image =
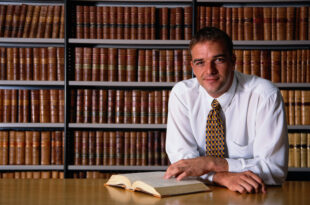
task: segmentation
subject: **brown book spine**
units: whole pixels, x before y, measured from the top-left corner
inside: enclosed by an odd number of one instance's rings
[[[243,73],[246,74],[251,74],[251,50],[243,50]]]
[[[270,52],[267,50],[261,50],[260,55],[260,76],[265,79],[271,80],[271,72],[270,67],[271,59]]]
[[[42,80],[41,77],[41,48],[33,48],[33,80]]]
[[[174,52],[173,57],[174,70],[173,81],[176,82],[181,81],[182,79],[182,50],[180,49],[176,49],[172,52]]]
[[[294,108],[295,120],[295,125],[301,125],[301,90],[295,90],[295,95],[294,93],[295,98],[294,101],[295,107],[294,105],[295,110]]]
[[[126,131],[125,133],[124,131],[124,153],[123,151],[124,155],[124,166],[129,166],[130,164],[130,132]]]
[[[253,10],[253,40],[262,40],[264,39],[263,30],[263,8],[261,7],[254,7]]]
[[[281,82],[281,52],[279,51],[271,51],[271,81],[277,83],[277,82]]]
[[[193,14],[192,7],[184,7],[184,39],[186,40],[190,40],[192,37],[192,18]]]
[[[10,38],[11,37],[17,37],[19,24],[20,24],[21,12],[21,5],[14,5],[14,11],[12,19],[12,29]]]
[[[27,7],[30,5],[22,4],[21,7],[20,16],[19,21],[17,27],[17,33],[16,37],[21,38],[22,38],[25,26],[26,17],[27,9]],[[1,33],[0,35],[1,37]]]
[[[118,60],[117,67],[118,67],[117,71],[118,77],[118,81],[126,81],[126,65],[127,53],[127,49],[118,49]]]
[[[167,68],[166,50],[160,50],[159,53],[159,82],[166,82],[167,80],[167,75],[166,66]]]
[[[220,8],[221,7],[216,6],[212,7],[212,18],[211,16],[212,20],[212,26],[218,28],[219,28],[219,22],[220,24],[219,16],[220,12]]]
[[[157,50],[153,49],[152,52],[152,82],[159,82],[159,50]]]
[[[297,82],[297,71],[298,73],[297,68],[297,50],[293,50],[292,53],[292,76],[291,74],[292,78],[292,82]]]
[[[141,106],[140,111],[140,117],[141,115],[140,122],[142,124],[147,124],[148,122],[148,91],[142,90],[141,93],[141,99],[140,103],[141,101],[140,108]]]
[[[166,81],[169,82],[174,82],[174,51],[172,50],[166,50]]]
[[[154,132],[152,131],[148,131],[148,137],[147,135],[148,141],[147,139],[148,145],[147,144],[148,152],[148,165],[153,165],[155,164],[154,153],[155,148],[154,143]]]
[[[60,81],[64,81],[64,62],[65,64],[64,59],[64,48],[60,47],[57,47],[56,51],[57,69],[57,80]]]
[[[9,131],[0,131],[2,136],[2,151],[1,149],[2,155],[2,159],[1,157],[2,163],[0,164],[4,165],[8,165],[9,163]]]
[[[84,17],[83,6],[79,5],[77,5],[76,8],[76,38],[80,39],[84,38],[84,29],[83,31],[84,23]]]
[[[299,26],[299,36],[298,40],[308,40],[308,35],[309,31],[308,24],[309,19],[307,18],[309,17],[308,14],[309,11],[308,10],[309,7],[303,6],[301,7],[300,8]]]
[[[47,10],[47,6],[41,6],[40,12],[39,16],[38,29],[36,33],[36,37],[39,38],[43,38],[44,36],[46,24]]]
[[[32,19],[33,15],[33,13],[35,6],[33,5],[27,5],[27,11],[25,21],[24,30],[19,32],[22,32],[22,37],[25,38],[29,37],[31,26]]]
[[[110,7],[109,19],[110,25],[110,38],[113,39],[117,39],[117,7],[112,7],[114,6]]]
[[[82,131],[74,131],[74,165],[81,165],[82,163],[81,164],[82,158]]]
[[[116,39],[124,39],[124,7],[118,6],[116,9]],[[138,7],[141,8],[143,7]],[[139,19],[138,20],[139,22]]]
[[[155,91],[151,91],[149,92],[148,93],[148,124],[154,124],[155,122],[155,98],[154,100],[155,96]]]
[[[4,37],[4,33],[5,23],[7,6],[5,5],[0,5],[0,37]]]
[[[309,116],[310,110],[310,91],[306,90],[302,90],[301,93],[301,124],[304,125],[310,125],[310,114]]]
[[[141,91],[139,90],[133,90],[132,93],[132,123],[140,123],[141,109]]]
[[[262,51],[258,50],[251,50],[251,75],[261,76],[260,75],[260,52]]]
[[[301,149],[301,166],[302,168],[306,168],[307,166],[307,133],[301,133],[301,147],[300,145]]]
[[[163,40],[168,40],[169,28],[168,19],[169,21],[169,9],[166,7],[164,7],[159,9],[159,20],[160,30],[159,28],[160,34],[160,39]]]
[[[25,165],[32,165],[33,163],[33,156],[32,158],[33,152],[32,148],[33,146],[33,131],[25,131]]]
[[[226,13],[226,7],[220,7],[219,10],[220,8],[219,13],[219,28],[223,31],[227,30],[226,29],[226,15],[225,17]]]
[[[117,53],[118,53],[116,48],[108,48],[108,81],[117,81],[117,57],[118,59]]]
[[[289,51],[285,51],[287,52],[286,59],[286,68],[287,66],[286,70],[287,74],[286,72],[286,82],[288,83],[292,82],[292,58],[293,54],[292,50],[287,50]]]
[[[103,131],[96,131],[96,142],[95,159],[96,165],[102,165],[103,163]]]
[[[91,122],[91,118],[92,108],[91,109],[92,103],[92,90],[90,89],[84,89],[84,105],[83,105],[84,107],[83,112],[84,110],[83,118],[84,116],[83,121],[83,123],[89,123]]]
[[[15,48],[17,47],[13,48],[13,80],[20,80],[20,68],[19,57],[20,59],[19,54],[19,48]]]
[[[9,131],[9,165],[15,165],[16,163],[16,131]]]
[[[168,15],[169,15],[169,39],[172,40],[176,40],[176,8],[171,8],[169,9],[170,11]]]
[[[61,20],[61,11],[63,10],[62,7],[64,6],[56,5],[55,6],[53,15],[52,32],[52,38],[60,38],[60,33],[59,35]],[[77,26],[78,28],[78,25]]]
[[[26,65],[25,76],[26,76],[25,80],[31,80],[33,79],[34,67],[34,62],[33,49],[31,48],[25,48],[25,52],[26,58],[25,57]]]
[[[83,38],[85,39],[89,39],[90,37],[90,6],[83,6]]]
[[[16,164],[19,165],[24,165],[25,163],[25,132],[23,131],[16,131]]]
[[[212,26],[212,14],[213,8],[208,6],[206,8],[206,26],[210,26],[208,27]]]
[[[55,162],[58,166],[59,165],[63,164],[63,160],[64,156],[63,152],[64,146],[64,141],[63,143],[64,136],[64,132],[62,131],[55,131],[55,148],[56,156],[55,156],[56,158]]]
[[[125,7],[124,10],[124,33],[123,35],[124,39],[131,39],[131,7]]]
[[[235,49],[234,52],[234,53],[236,57],[235,70],[241,72],[242,74],[243,70],[243,50],[239,49]]]
[[[151,22],[151,38],[152,40],[156,39],[156,25],[157,19],[156,15],[157,11],[155,7],[151,7],[151,18],[150,16]],[[186,15],[185,13],[184,15]]]
[[[299,48],[298,50],[296,50],[297,55],[295,56],[297,57],[296,62],[296,82],[301,83],[302,81],[302,74],[301,76],[302,72],[301,64],[302,60],[302,52]]]
[[[264,40],[272,40],[271,34],[272,32],[272,8],[270,7],[264,7],[263,10],[263,18],[264,23],[263,27],[264,35]]]
[[[40,91],[38,90],[32,90],[30,91],[31,93],[31,122],[33,123],[40,122]]]
[[[48,63],[47,71],[48,77],[47,75],[47,80],[52,81],[56,81],[57,79],[57,51],[56,47],[48,47],[47,49],[48,55],[47,59]]]
[[[136,61],[137,55],[137,50],[135,49],[128,49],[127,52],[127,60],[126,58],[127,64],[126,69],[127,77],[127,81],[131,82],[136,81],[137,81],[137,59]]]
[[[244,40],[245,30],[244,12],[244,8],[243,7],[239,7],[238,10],[238,35],[237,40]],[[254,30],[250,31],[253,32],[253,31]]]
[[[101,90],[103,89],[99,90],[99,123],[106,123],[107,121],[107,109],[108,111],[107,106],[108,106],[107,99],[108,101],[107,92],[108,94],[107,90]]]
[[[125,104],[124,95],[124,90],[116,90],[116,103],[115,108],[116,106],[115,117],[115,123],[124,123],[124,106],[125,108],[124,102]]]
[[[103,165],[108,165],[109,163],[109,150],[110,144],[109,146],[110,141],[109,139],[110,137],[109,132],[105,131],[103,133]]]
[[[166,124],[167,123],[168,109],[168,104],[169,94],[169,90],[162,90],[162,124]]]
[[[52,89],[50,91],[50,106],[51,110],[50,108],[51,123],[58,123],[59,121],[59,90],[53,89]]]
[[[88,155],[89,159],[89,163],[87,164],[91,165],[95,165],[96,161],[95,157],[96,151],[96,135],[95,131],[89,131],[89,147],[88,149],[89,151]]]
[[[26,80],[26,57],[25,50],[26,52],[25,48],[18,48],[19,56],[19,79],[22,80]],[[0,67],[1,69],[1,65]]]
[[[38,27],[40,15],[41,6],[37,5],[34,6],[33,14],[31,22],[29,37],[31,38],[35,38],[37,33],[38,33]]]
[[[124,132],[118,131],[116,131],[116,165],[123,165],[124,163]]]
[[[301,134],[299,133],[294,133],[294,143],[293,141],[294,145],[294,167],[301,167]]]
[[[154,119],[154,123],[157,124],[161,124],[162,122],[162,92],[158,90],[156,90],[154,96],[154,115],[155,113]]]
[[[89,6],[89,34],[91,39],[95,39],[97,38],[97,34],[96,29],[97,31],[96,22],[96,16],[97,18],[96,10],[96,6]]]
[[[146,51],[144,50],[139,50],[138,53],[138,58],[137,75],[137,81],[139,82],[143,82],[145,81],[146,73]]]
[[[108,92],[107,109],[107,123],[115,123],[115,107],[116,101],[115,103],[116,99],[116,90],[113,90],[109,89]]]
[[[289,112],[288,119],[288,125],[295,125],[295,114],[294,116],[295,108],[295,94],[294,90],[289,90],[288,93],[288,114]]]
[[[276,33],[277,37],[276,40],[286,40],[286,30],[287,16],[286,7],[277,7],[276,22],[277,20],[276,29]]]
[[[49,107],[51,106],[50,99],[50,90],[42,89],[44,90],[39,90],[40,94],[40,123],[49,123],[51,121],[50,118],[51,117],[50,112],[51,108]]]
[[[136,154],[136,150],[137,146],[136,148],[137,136],[137,132],[135,131],[131,131],[130,134],[130,143],[129,141],[130,145],[130,164],[131,166],[135,166],[136,164],[137,159]]]
[[[107,81],[108,79],[108,49],[106,48],[100,48],[100,72],[99,76],[100,74],[99,80],[102,81]]]
[[[144,39],[152,39],[152,8],[150,7],[145,7],[144,10],[143,17],[142,17],[144,20]]]
[[[92,48],[92,60],[91,73],[92,75],[91,80],[94,81],[99,81],[100,73],[100,48]]]
[[[286,62],[287,58],[287,51],[281,51],[281,81],[282,83],[286,83],[287,79],[287,60]]]
[[[253,7],[244,7],[243,12],[244,12],[244,40],[248,40],[253,40],[253,11]],[[240,22],[240,11],[238,16],[239,18],[239,24]],[[239,39],[239,40],[243,40],[243,39],[240,39],[241,37]],[[240,35],[240,32],[239,33]]]
[[[232,8],[228,8],[227,6],[226,11],[226,32],[228,35],[228,36],[232,37]]]
[[[6,70],[7,70],[6,67],[7,69],[6,63],[7,65],[6,56],[6,49],[5,47],[1,47],[0,50],[0,79],[2,80],[6,80],[6,75],[7,77]]]
[[[49,134],[51,135],[50,142],[51,146],[50,144],[51,149],[50,152],[51,150],[50,157],[50,163],[51,165],[55,165],[56,163],[56,139],[55,132],[53,131]]]
[[[91,81],[92,73],[91,74],[92,70],[92,48],[84,47],[83,50],[83,68],[82,66],[83,74],[83,81]]]
[[[95,89],[93,90],[92,91],[91,108],[91,122],[94,123],[98,123],[99,121],[99,90]]]
[[[301,81],[302,83],[306,83],[307,81],[307,50],[303,49],[301,51]]]
[[[104,6],[102,10],[104,11],[102,11],[103,27],[103,39],[110,39],[110,7],[106,6]]]
[[[142,132],[140,131],[138,132],[136,132],[136,164],[137,166],[141,166],[142,164]]]
[[[83,79],[83,58],[84,60],[83,48],[79,47],[76,47],[75,50],[75,80],[78,81],[82,81]]]
[[[44,36],[42,37],[47,38],[51,38],[52,36],[52,28],[53,18],[54,6],[50,5],[48,5],[47,8],[47,12],[45,22],[46,20],[44,31]]]
[[[191,59],[190,52],[188,50],[184,49],[183,51],[182,49],[182,58],[183,64],[182,66],[183,80],[192,78],[192,73],[191,64],[190,66]]]
[[[19,122],[17,121],[18,119],[18,90],[13,89],[12,92],[11,108],[11,122],[14,123]]]
[[[295,25],[296,8],[294,7],[287,7],[286,10],[286,17],[287,21],[286,26],[286,40],[291,40],[295,39],[294,33]]]
[[[84,165],[89,165],[89,132],[87,131],[82,131],[82,139],[81,156],[81,164]]]
[[[17,122],[23,122],[24,119],[22,118],[24,117],[23,114],[23,106],[24,94],[23,90],[19,89],[21,90],[18,90],[18,94],[16,95],[18,95],[17,110],[18,110],[17,113]]]
[[[4,91],[4,99],[3,103],[4,107],[3,108],[3,122],[7,123],[11,122],[12,101],[12,90],[6,89]]]
[[[148,161],[147,163],[148,157],[148,136],[147,138],[148,133],[146,131],[142,131],[144,132],[141,132],[141,165],[144,166],[148,165]]]
[[[128,90],[124,91],[124,123],[132,123],[132,92],[131,90]]]
[[[289,148],[288,163],[288,167],[294,167],[294,161],[295,157],[294,154],[295,156],[294,147],[294,133],[288,133],[288,138]]]
[[[103,21],[102,17],[103,13],[103,7],[101,6],[96,6],[96,18],[95,23],[96,21],[96,27],[97,39],[103,39]]]
[[[49,165],[51,161],[51,132],[49,131],[42,131],[41,134],[41,165]]]
[[[206,27],[206,6],[198,6],[198,14],[199,12],[197,23],[197,28],[200,29]]]
[[[271,18],[271,39],[269,40],[277,40],[277,7],[272,7]]]
[[[7,64],[7,75],[6,79],[9,80],[14,80],[14,71],[13,56],[14,56],[13,53],[13,48],[6,48],[7,54],[6,62]]]
[[[4,94],[4,90],[2,89],[0,89],[0,96],[4,96],[0,98],[0,122],[3,122],[4,110],[4,98],[5,98]]]
[[[114,131],[110,131],[109,134],[109,165],[116,165],[116,132]]]
[[[12,37],[11,34],[12,36],[13,18],[15,5],[9,5],[11,4],[7,5],[6,10],[5,22],[4,27],[4,37]]]

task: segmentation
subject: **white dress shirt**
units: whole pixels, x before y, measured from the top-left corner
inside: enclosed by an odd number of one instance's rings
[[[225,123],[225,142],[227,146],[227,160],[229,167],[229,172],[240,172],[251,170],[262,178],[266,184],[280,184],[285,180],[287,172],[288,146],[287,126],[285,116],[284,105],[282,97],[278,88],[269,81],[255,76],[245,75],[235,71],[232,85],[229,90],[218,98],[217,98],[222,108],[221,114]],[[179,160],[193,158],[200,156],[205,156],[206,123],[208,114],[211,108],[211,103],[213,99],[202,86],[201,87],[196,78],[178,82],[173,88],[169,98],[169,102],[166,144],[166,150],[172,164]],[[209,173],[201,177],[212,182],[213,173]]]

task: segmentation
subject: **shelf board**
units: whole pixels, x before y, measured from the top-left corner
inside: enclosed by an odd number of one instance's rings
[[[68,127],[71,128],[84,128],[99,129],[166,129],[166,124],[126,124],[108,123],[104,124],[94,123],[69,123]],[[1,123],[0,125],[1,127]]]
[[[0,170],[3,171],[31,171],[35,170],[40,171],[62,171],[64,170],[64,166],[62,165],[0,165]]]
[[[26,43],[45,44],[64,44],[64,39],[48,38],[0,38],[0,43]]]
[[[193,1],[191,0],[167,0],[169,1],[165,0],[147,0],[149,1],[143,0],[83,0],[83,2],[114,2],[112,3],[117,2],[130,2],[137,3],[135,2],[144,3],[154,2],[158,2],[162,3],[161,2],[165,3],[176,2],[176,3],[181,2],[187,2],[191,3]],[[70,1],[77,2],[81,2],[81,0],[72,0]]]
[[[288,125],[288,130],[295,131],[293,130],[300,131],[306,131],[310,130],[310,125]]]
[[[233,41],[234,46],[310,46],[310,40],[277,40],[273,41],[269,40],[253,40],[243,41],[239,40],[237,41]]]
[[[86,166],[78,165],[69,165],[68,168],[68,170],[75,170],[95,171],[160,171],[165,171],[167,168],[167,166],[108,166],[100,165],[94,166],[90,165]]]
[[[25,80],[0,80],[0,86],[11,86],[15,85],[20,86],[64,86],[64,81],[43,81]]]
[[[0,127],[3,128],[34,128],[64,128],[64,123],[0,123]]]
[[[310,83],[275,83],[275,85],[279,88],[310,88]]]
[[[305,2],[309,2],[309,0],[197,0],[197,2],[202,3],[202,2],[211,3],[292,3]]]
[[[108,81],[103,82],[99,81],[69,81],[69,85],[71,86],[82,87],[122,87],[162,87],[168,87],[170,88],[174,86],[176,82],[124,82],[112,81],[114,82]]]
[[[290,172],[310,172],[310,168],[301,168],[289,167],[288,170]]]

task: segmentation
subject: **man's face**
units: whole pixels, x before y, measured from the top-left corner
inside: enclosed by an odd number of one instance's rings
[[[235,61],[235,56],[231,56],[228,51],[224,43],[217,41],[206,41],[201,43],[197,43],[191,50],[192,59],[191,64],[194,73],[198,81],[212,97],[217,98],[227,91],[230,87],[232,83],[233,79],[233,73]]]

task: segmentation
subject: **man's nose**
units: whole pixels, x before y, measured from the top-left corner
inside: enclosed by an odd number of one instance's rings
[[[208,74],[209,75],[217,73],[216,72],[216,68],[214,62],[210,61],[206,61],[208,62],[205,62],[205,68],[204,69],[207,75]]]

